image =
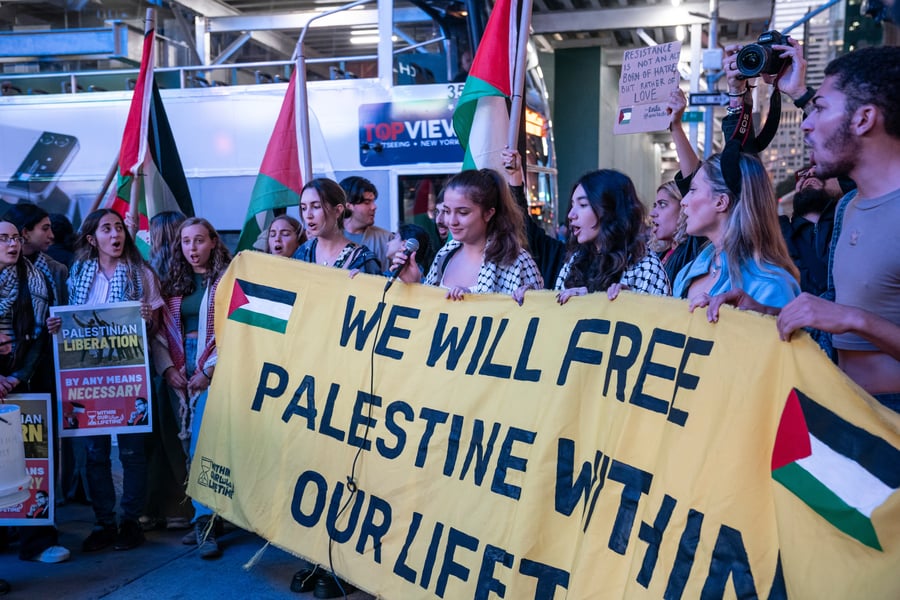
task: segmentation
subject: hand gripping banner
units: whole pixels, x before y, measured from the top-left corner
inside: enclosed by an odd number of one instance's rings
[[[807,335],[781,343],[772,318],[725,308],[718,324],[707,323],[704,312],[688,313],[686,301],[624,293],[611,303],[603,293],[574,298],[560,307],[551,292],[529,292],[522,307],[506,296],[466,296],[462,302],[446,301],[443,289],[395,284],[381,303],[384,280],[246,251],[236,258],[217,289],[216,320],[219,360],[190,474],[189,494],[226,518],[291,552],[327,566],[330,552],[338,575],[383,598],[671,598],[900,597],[900,481],[900,417],[877,404],[830,363]]]

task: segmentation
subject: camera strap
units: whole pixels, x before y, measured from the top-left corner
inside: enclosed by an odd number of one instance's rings
[[[779,126],[781,114],[781,94],[777,86],[779,78],[776,78],[765,124],[758,135],[753,136],[752,125],[752,115],[745,105],[739,114],[738,123],[724,147],[721,157],[721,169],[724,180],[729,189],[736,197],[740,196],[742,178],[740,168],[740,156],[743,152],[757,154],[766,148],[771,142]]]
[[[777,86],[780,75],[774,81],[774,89],[770,100],[769,109],[765,124],[756,139],[755,144],[755,148],[751,151],[758,153],[762,151],[770,144],[774,137],[780,123],[782,100],[780,91]]]

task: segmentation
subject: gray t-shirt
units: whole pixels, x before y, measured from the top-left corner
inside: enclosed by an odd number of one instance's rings
[[[344,234],[347,239],[361,245],[368,247],[375,255],[378,259],[382,270],[387,270],[390,266],[390,262],[387,256],[387,246],[392,236],[391,232],[374,225],[369,227],[363,233],[351,233],[345,230]]]
[[[871,199],[854,198],[845,209],[840,236],[834,250],[833,276],[837,303],[864,309],[900,325],[900,245],[898,241],[898,226],[900,222],[900,188],[883,196]],[[833,346],[838,349],[862,351],[874,351],[879,349],[858,335],[847,333],[833,335]]]

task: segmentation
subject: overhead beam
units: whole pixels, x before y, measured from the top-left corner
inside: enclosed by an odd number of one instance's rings
[[[567,11],[556,11],[548,13],[535,13],[532,18],[532,29],[535,34],[570,33],[585,31],[620,30],[627,29],[662,27],[708,23],[709,2],[695,2],[684,3],[677,7],[667,3],[650,7],[646,6]],[[723,21],[767,21],[772,13],[772,1],[722,1],[719,5],[719,18]]]
[[[303,29],[311,19],[322,13],[312,11],[294,11],[283,13],[249,14],[210,17],[207,21],[207,29],[209,33],[219,33],[241,31],[259,31],[296,30]],[[370,25],[374,26],[378,24],[378,11],[374,9],[357,9],[335,13],[314,21],[311,27],[336,27],[362,25]],[[423,10],[417,8],[394,9],[394,23],[423,22],[432,20]]]
[[[217,0],[174,0],[176,4],[184,7],[201,16],[212,17],[235,16],[243,13]],[[255,31],[251,33],[251,38],[260,44],[287,57],[292,56],[296,42],[279,33],[268,31]]]

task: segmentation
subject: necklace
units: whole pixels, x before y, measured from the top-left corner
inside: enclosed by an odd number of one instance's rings
[[[721,268],[721,263],[719,259],[719,253],[715,252],[711,260],[709,273],[710,273],[712,277],[716,277],[719,272]]]
[[[321,246],[321,244],[317,244],[316,252],[317,258],[321,260],[321,265],[327,266],[332,262],[334,257],[330,253],[326,254],[325,250]]]
[[[335,253],[330,253],[326,254],[324,250],[320,246],[316,252],[317,256],[316,257],[317,261],[320,260],[323,266],[336,265],[345,249],[341,248]]]

